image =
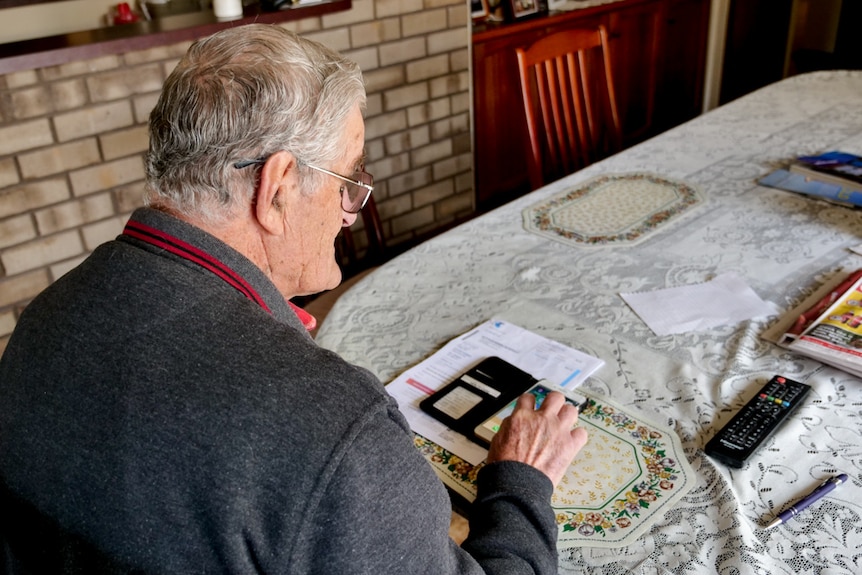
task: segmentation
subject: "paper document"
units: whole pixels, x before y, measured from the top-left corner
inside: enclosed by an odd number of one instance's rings
[[[775,307],[763,301],[746,283],[743,278],[734,273],[725,273],[707,282],[645,292],[625,293],[620,294],[624,300],[650,328],[658,336],[706,330],[718,326],[726,325],[757,317],[766,316],[776,313]]]
[[[531,374],[535,379],[547,379],[564,388],[575,388],[602,365],[604,361],[502,320],[492,319],[451,341],[429,358],[404,372],[387,385],[387,391],[396,399],[412,430],[474,465],[481,463],[487,457],[487,450],[424,413],[418,406],[421,401],[484,358],[496,356]]]

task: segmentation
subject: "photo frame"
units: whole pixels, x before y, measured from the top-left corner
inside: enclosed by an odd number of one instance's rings
[[[480,21],[485,19],[489,17],[490,13],[489,7],[488,0],[471,0],[471,15],[473,21]]]
[[[509,4],[510,12],[514,20],[537,14],[540,10],[539,0],[507,0]]]

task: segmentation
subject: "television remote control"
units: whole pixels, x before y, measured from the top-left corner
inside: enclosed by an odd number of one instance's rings
[[[811,388],[809,385],[798,382],[776,375],[745,405],[733,417],[706,445],[705,453],[734,468],[741,468],[746,460],[772,433],[778,426],[802,401]]]

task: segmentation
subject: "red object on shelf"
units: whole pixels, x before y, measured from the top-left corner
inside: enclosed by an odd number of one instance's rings
[[[138,20],[138,16],[132,12],[129,4],[125,2],[117,4],[117,11],[113,18],[113,22],[115,25],[122,24],[133,23]]]

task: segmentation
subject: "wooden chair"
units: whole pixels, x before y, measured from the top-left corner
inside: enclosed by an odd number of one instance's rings
[[[385,243],[382,225],[373,193],[360,213],[364,235],[357,240],[355,236],[359,230],[352,227],[348,228],[343,228],[336,246],[337,250],[336,254],[345,277],[352,276],[370,267],[379,265],[384,257]]]
[[[528,47],[516,49],[521,82],[521,88],[531,145],[530,180],[533,190],[622,149],[622,138],[606,29],[601,26],[596,29],[572,29],[552,34],[539,40]]]
[[[331,308],[340,296],[386,259],[386,247],[381,220],[372,193],[360,214],[363,235],[359,235],[360,229],[343,228],[337,240],[336,249],[336,256],[341,267],[343,278],[342,283],[334,289],[295,302],[316,319],[318,326],[309,331],[313,336]]]

